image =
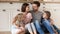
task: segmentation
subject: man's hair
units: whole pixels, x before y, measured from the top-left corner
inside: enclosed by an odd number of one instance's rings
[[[35,4],[39,7],[40,6],[40,2],[39,1],[35,1],[31,4]]]

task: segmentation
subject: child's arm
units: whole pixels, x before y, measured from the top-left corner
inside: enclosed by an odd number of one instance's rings
[[[54,26],[53,28],[54,23],[53,19],[49,19],[52,21],[50,23],[55,33],[57,33],[57,32],[54,28]]]
[[[54,23],[53,19],[50,19],[50,24],[53,25],[54,25]]]

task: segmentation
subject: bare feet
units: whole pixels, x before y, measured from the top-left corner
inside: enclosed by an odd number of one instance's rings
[[[58,34],[58,32],[55,32],[55,34]]]

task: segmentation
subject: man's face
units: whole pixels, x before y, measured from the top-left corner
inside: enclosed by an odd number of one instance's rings
[[[38,6],[36,4],[32,4],[32,7],[34,11],[37,11],[38,10]]]

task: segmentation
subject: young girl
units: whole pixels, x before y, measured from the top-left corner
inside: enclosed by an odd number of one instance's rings
[[[58,34],[56,30],[54,29],[53,24],[53,20],[50,18],[51,14],[49,11],[44,11],[43,18],[43,23],[44,25],[50,33],[51,34],[55,34],[53,33]]]
[[[25,24],[23,20],[24,20],[23,15],[23,13],[19,13],[14,19],[15,19],[13,22],[12,30],[12,34],[25,34]]]

